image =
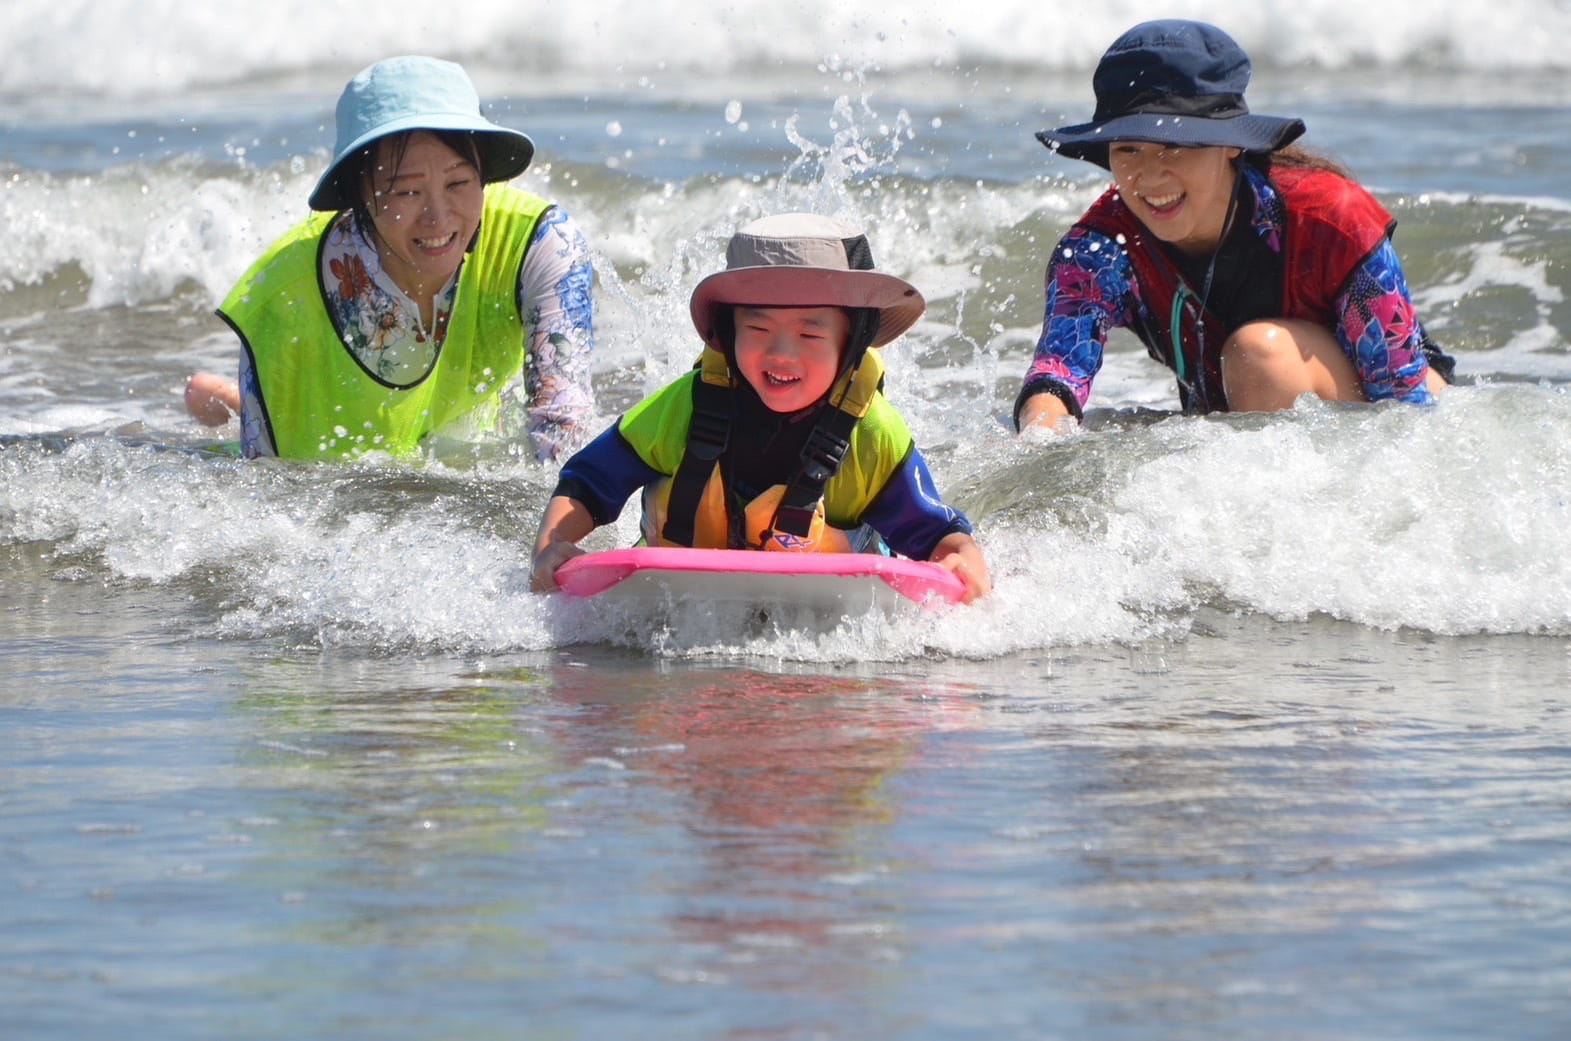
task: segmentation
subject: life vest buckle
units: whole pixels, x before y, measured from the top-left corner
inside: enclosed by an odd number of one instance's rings
[[[836,473],[849,448],[849,440],[819,424],[810,434],[801,453],[802,469],[801,478],[816,484],[825,483]]]
[[[811,534],[813,522],[817,515],[817,503],[805,507],[782,504],[777,509],[771,525],[774,530],[804,539]]]

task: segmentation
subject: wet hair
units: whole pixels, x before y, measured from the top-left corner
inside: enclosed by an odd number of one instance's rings
[[[1245,158],[1261,170],[1268,172],[1275,166],[1327,171],[1348,180],[1354,179],[1349,169],[1339,162],[1321,153],[1310,150],[1294,143],[1269,153],[1246,153]]]
[[[1270,152],[1243,152],[1240,159],[1267,173],[1274,166],[1322,170],[1335,174],[1349,180],[1355,179],[1350,170],[1340,162],[1326,155],[1293,143]],[[1081,157],[1110,169],[1110,145],[1104,144],[1096,146],[1088,146]]]
[[[395,173],[400,168],[412,135],[421,131],[414,129],[379,138],[344,159],[335,170],[334,182],[342,196],[352,200],[350,208],[361,234],[369,244],[374,227],[374,189],[377,153],[385,141],[388,147],[387,164]],[[433,134],[439,141],[475,167],[484,183],[485,175],[481,151],[474,132],[432,129],[424,131]]]

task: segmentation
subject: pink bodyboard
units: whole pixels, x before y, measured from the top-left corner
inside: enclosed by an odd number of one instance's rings
[[[555,574],[559,587],[572,596],[591,597],[613,590],[630,594],[801,603],[813,606],[853,605],[893,593],[915,603],[953,603],[961,601],[966,587],[958,577],[935,563],[872,554],[852,553],[784,553],[738,550],[638,547],[583,554],[564,563]]]

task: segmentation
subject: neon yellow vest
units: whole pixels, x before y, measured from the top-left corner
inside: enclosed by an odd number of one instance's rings
[[[411,387],[392,387],[368,373],[341,339],[330,316],[320,282],[320,251],[334,214],[316,214],[281,237],[238,282],[218,311],[239,334],[259,380],[265,417],[279,457],[341,459],[378,449],[396,455],[413,454],[423,436],[458,418],[477,413],[494,419],[501,391],[526,363],[525,325],[518,308],[519,271],[539,217],[551,206],[544,199],[504,186],[487,187],[478,241],[463,265],[443,345],[429,375]]]
[[[849,446],[838,472],[824,485],[824,513],[828,525],[847,530],[858,527],[862,517],[910,452],[914,439],[902,417],[880,392],[874,394],[866,413],[853,429]],[[668,478],[677,470],[686,449],[693,408],[692,383],[702,375],[695,369],[634,406],[619,420],[619,432],[645,463]],[[695,531],[695,544],[706,548],[724,548],[726,525],[718,493],[719,478],[712,478],[701,504]],[[659,500],[666,481],[660,481],[645,493],[646,506]],[[645,531],[659,532],[664,519],[645,517]],[[792,475],[781,474],[782,482]]]

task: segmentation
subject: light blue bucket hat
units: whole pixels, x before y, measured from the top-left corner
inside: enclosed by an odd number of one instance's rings
[[[474,132],[486,182],[507,181],[526,170],[535,151],[532,140],[524,133],[497,125],[481,116],[478,94],[466,72],[456,63],[424,56],[400,56],[379,61],[357,74],[343,90],[337,105],[335,156],[309,197],[309,205],[315,210],[334,211],[348,208],[352,203],[335,176],[344,160],[383,136],[411,130],[446,130]]]

